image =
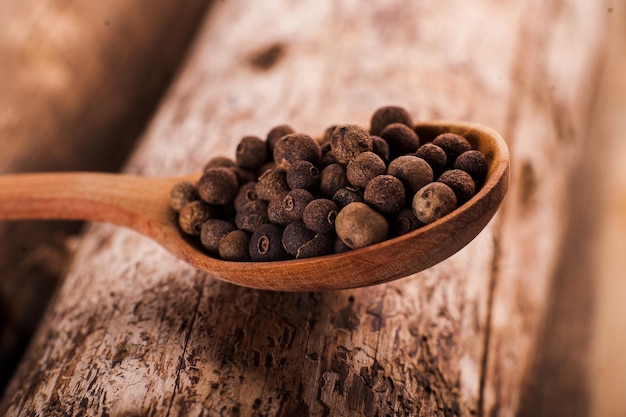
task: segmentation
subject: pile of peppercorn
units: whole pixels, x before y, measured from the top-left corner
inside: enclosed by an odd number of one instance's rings
[[[372,116],[369,130],[357,125],[339,125],[328,128],[320,140],[296,131],[287,125],[279,125],[270,130],[265,140],[255,136],[243,137],[237,147],[235,159],[216,156],[206,164],[203,175],[196,184],[185,182],[177,183],[171,191],[171,207],[177,212],[180,228],[186,234],[197,236],[208,253],[230,261],[271,261],[320,256],[359,248],[407,233],[444,216],[471,198],[487,174],[488,165],[484,155],[471,147],[467,139],[454,133],[443,133],[426,143],[421,143],[409,113],[401,107],[387,106],[378,109]]]

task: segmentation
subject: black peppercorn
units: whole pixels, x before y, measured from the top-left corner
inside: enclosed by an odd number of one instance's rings
[[[424,224],[419,220],[415,214],[412,209],[404,208],[394,217],[392,225],[392,232],[397,236],[399,236],[422,227]]]
[[[337,205],[340,209],[353,202],[363,202],[363,190],[359,188],[351,187],[348,186],[340,189],[334,194],[332,199]]]
[[[261,200],[254,201],[251,201],[245,204],[242,208],[242,210],[237,212],[235,218],[235,222],[238,228],[247,232],[252,232],[261,225],[269,222],[267,210],[268,203]]]
[[[215,217],[216,211],[214,207],[201,200],[196,200],[185,205],[178,214],[178,220],[180,228],[186,233],[192,235],[200,235],[202,224],[209,219]]]
[[[266,162],[268,153],[267,144],[261,138],[254,136],[244,136],[240,141],[236,149],[236,161],[238,166],[244,169],[251,170],[256,170]]]
[[[287,183],[291,189],[300,189],[313,190],[319,187],[321,175],[319,170],[309,161],[300,160],[293,162],[287,171],[286,176]]]
[[[295,257],[296,257],[298,250],[303,245],[315,237],[317,234],[305,226],[304,221],[296,220],[285,226],[282,237],[282,244],[287,253]]]
[[[326,233],[330,232],[334,229],[335,219],[338,211],[338,207],[332,200],[321,198],[313,200],[305,207],[302,218],[305,225],[310,229],[317,233]]]
[[[209,219],[202,224],[200,239],[203,246],[211,253],[219,253],[219,243],[222,237],[231,231],[235,230],[235,226],[230,222],[220,219]]]
[[[336,232],[340,239],[351,249],[356,249],[383,241],[387,238],[388,230],[388,224],[384,216],[364,203],[354,202],[343,208],[337,215],[335,226]]]
[[[259,226],[252,234],[249,245],[249,250],[250,258],[254,261],[275,261],[287,259],[288,255],[284,248],[282,243],[283,227],[271,223],[267,223]]]
[[[234,207],[236,211],[242,211],[245,204],[251,201],[255,201],[259,199],[258,195],[256,191],[256,181],[252,182],[249,182],[240,187],[236,196],[234,200]]]
[[[437,180],[437,181],[448,185],[454,192],[457,198],[457,204],[460,205],[469,200],[475,194],[475,184],[471,177],[467,172],[457,169],[453,169],[444,172]]]
[[[406,194],[411,197],[421,188],[425,185],[433,181],[433,171],[429,164],[424,160],[416,156],[408,155],[403,155],[393,160],[389,165],[387,171],[388,174],[400,179],[405,188]]]
[[[283,207],[286,214],[289,219],[294,220],[301,220],[303,216],[304,210],[309,203],[314,199],[313,195],[308,191],[304,189],[294,189],[289,191],[282,201]]]
[[[283,137],[289,134],[295,133],[295,130],[290,126],[285,124],[281,124],[274,127],[269,131],[266,137],[266,142],[270,156],[273,154],[274,147],[277,141]]]
[[[380,135],[384,128],[393,123],[401,123],[412,129],[413,125],[412,118],[406,109],[398,106],[386,106],[380,108],[375,111],[371,118],[370,127],[370,133],[373,135]]]
[[[467,139],[460,135],[452,133],[444,133],[437,136],[432,143],[443,149],[447,157],[447,166],[452,167],[457,157],[462,153],[471,150],[471,145]]]
[[[306,160],[317,166],[321,160],[321,148],[318,142],[310,136],[302,133],[294,133],[284,136],[276,142],[273,152],[273,157],[277,168],[285,171],[289,169],[290,165],[297,160]]]
[[[177,212],[179,211],[187,204],[198,199],[199,199],[196,189],[194,184],[188,181],[181,181],[173,186],[170,192],[170,205],[173,210]]]
[[[390,149],[390,154],[392,159],[400,155],[415,153],[418,149],[420,145],[420,141],[417,135],[413,129],[401,123],[392,123],[383,129],[380,135],[388,144]]]
[[[425,160],[431,167],[433,171],[434,176],[438,176],[445,168],[447,160],[446,154],[444,150],[438,146],[432,143],[425,143],[416,151],[415,156],[419,157]]]
[[[392,215],[398,213],[404,205],[406,195],[404,187],[401,181],[396,177],[389,175],[379,175],[371,180],[366,187],[364,191],[364,202],[384,215]]]
[[[337,163],[324,167],[321,173],[320,188],[322,195],[328,198],[332,198],[336,191],[349,185],[349,182],[347,178],[345,166]]]
[[[223,260],[232,261],[244,261],[250,259],[249,252],[249,248],[250,236],[245,232],[241,230],[233,230],[222,237],[219,242],[218,253]]]
[[[201,199],[212,204],[226,204],[233,201],[238,191],[238,181],[236,175],[231,168],[221,167],[207,169],[197,183],[197,190]]]
[[[468,173],[474,181],[479,182],[484,179],[488,171],[488,164],[486,158],[480,151],[475,150],[472,150],[461,153],[457,158],[454,164],[454,168],[462,170]]]
[[[349,182],[352,186],[364,188],[370,180],[379,175],[384,174],[387,168],[384,161],[376,154],[370,151],[366,151],[359,154],[352,159],[347,166],[346,171],[346,175]]]
[[[258,181],[255,188],[259,199],[267,201],[283,196],[290,190],[286,180],[286,174],[283,170],[275,169],[273,170],[269,170],[259,177]]]
[[[331,137],[331,149],[337,161],[343,164],[347,164],[357,155],[362,152],[373,150],[373,145],[371,137],[368,131],[362,127],[357,125],[341,125],[336,127]]]
[[[438,182],[434,182],[425,186],[415,194],[412,205],[412,209],[418,220],[425,224],[429,224],[453,211],[457,206],[456,196],[453,190],[445,184]]]

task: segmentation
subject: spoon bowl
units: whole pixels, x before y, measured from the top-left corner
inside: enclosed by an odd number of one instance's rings
[[[106,222],[133,229],[157,242],[179,259],[219,279],[242,286],[266,290],[289,291],[309,291],[334,290],[369,286],[408,276],[428,268],[448,258],[473,240],[495,214],[507,191],[509,180],[509,156],[506,144],[499,134],[489,128],[480,125],[462,122],[435,121],[416,124],[416,130],[422,142],[431,140],[439,134],[447,132],[456,133],[466,137],[473,147],[485,155],[489,165],[487,177],[478,192],[467,202],[449,214],[436,221],[404,235],[362,248],[342,253],[312,258],[271,262],[235,262],[219,260],[207,254],[200,245],[179,230],[175,213],[169,208],[169,192],[173,185],[182,180],[196,181],[202,173],[192,174],[184,177],[150,178],[120,174],[88,173],[84,172],[70,173],[15,174],[0,176],[0,220],[51,219],[68,219]]]

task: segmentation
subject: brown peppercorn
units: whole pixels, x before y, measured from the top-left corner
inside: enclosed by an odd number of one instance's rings
[[[249,250],[250,258],[254,261],[275,261],[287,259],[288,255],[283,246],[282,241],[283,230],[284,228],[278,225],[268,223],[259,226],[253,233],[250,239]]]
[[[240,167],[234,167],[230,168],[235,174],[237,178],[238,184],[245,184],[249,182],[256,181],[257,177],[256,173],[257,172],[246,169],[244,169]]]
[[[229,168],[236,167],[236,162],[231,158],[223,156],[217,156],[210,159],[205,165],[203,171],[204,172],[210,168],[214,168],[223,167]]]
[[[324,197],[332,198],[336,191],[349,185],[349,182],[347,178],[345,166],[337,163],[324,167],[321,173],[320,187],[320,191]]]
[[[362,152],[374,150],[372,140],[368,131],[362,127],[357,125],[339,125],[334,131],[331,137],[331,149],[337,161],[343,164],[347,164],[357,155]]]
[[[247,232],[252,232],[261,225],[269,222],[267,210],[268,203],[261,200],[257,200],[246,203],[243,207],[242,210],[237,212],[235,218],[235,222],[238,228]]]
[[[335,253],[341,253],[346,252],[352,250],[342,239],[337,236],[335,240],[333,251]]]
[[[470,150],[459,155],[455,161],[454,168],[462,170],[468,173],[474,181],[479,182],[485,179],[488,169],[488,164],[486,158],[480,151],[474,150]]]
[[[189,181],[181,181],[174,185],[170,191],[170,205],[173,210],[177,212],[179,211],[187,204],[198,199],[199,199],[196,189],[194,184]]]
[[[200,239],[203,246],[211,253],[219,253],[219,244],[222,237],[231,231],[235,230],[235,226],[230,222],[220,219],[209,219],[202,224]]]
[[[404,208],[394,217],[392,225],[392,231],[394,235],[399,236],[408,233],[421,227],[424,225],[416,216],[412,209]]]
[[[207,169],[197,183],[197,190],[200,198],[206,202],[219,205],[228,203],[233,201],[238,191],[238,181],[236,175],[231,168],[221,167]]]
[[[307,227],[317,233],[326,233],[331,232],[334,228],[335,220],[338,210],[338,206],[331,200],[322,198],[311,200],[311,202],[305,207],[303,214],[303,222]]]
[[[398,213],[404,205],[406,196],[405,189],[401,181],[397,178],[393,176],[384,174],[386,175],[380,175],[374,178],[369,182],[364,191],[364,202],[376,210],[385,215],[392,215]]]
[[[471,150],[471,145],[467,139],[460,135],[452,133],[444,133],[437,136],[432,143],[442,148],[446,154],[447,158],[447,166],[452,167],[457,157],[462,153]]]
[[[337,205],[340,209],[353,202],[363,202],[363,189],[348,186],[340,189],[334,194],[332,199]]]
[[[411,116],[406,109],[398,106],[386,106],[380,108],[375,111],[371,118],[370,127],[370,133],[373,135],[380,135],[384,128],[393,123],[401,123],[412,129],[413,125],[413,121]]]
[[[272,223],[284,226],[288,224],[292,221],[288,216],[283,203],[283,199],[278,198],[276,199],[270,200],[267,209],[268,220]]]
[[[286,174],[287,185],[292,189],[300,189],[313,190],[319,187],[321,175],[319,170],[310,161],[299,160],[291,164]]]
[[[309,203],[314,199],[313,195],[308,191],[304,189],[294,189],[289,191],[282,201],[283,208],[288,218],[292,220],[301,220],[303,216],[304,210]]]
[[[259,199],[267,201],[283,196],[290,190],[286,180],[286,174],[283,170],[275,169],[273,170],[269,170],[259,177],[258,181],[255,188]]]
[[[201,200],[197,200],[189,203],[182,208],[178,214],[178,222],[181,229],[186,233],[190,235],[200,235],[202,224],[209,219],[215,217],[216,211],[214,207]]]
[[[340,239],[351,249],[356,249],[380,242],[386,239],[388,234],[388,224],[384,216],[366,204],[364,203],[354,202],[346,206],[338,213],[335,225],[336,232]]]
[[[346,169],[346,175],[349,182],[352,186],[364,188],[368,184],[370,180],[377,176],[385,173],[387,167],[384,161],[377,155],[373,152],[367,151],[359,154],[350,161]]]
[[[303,221],[297,220],[288,224],[284,229],[282,237],[282,244],[287,253],[295,257],[296,257],[298,250],[303,245],[315,237],[316,233],[306,227]]]
[[[256,191],[256,181],[253,182],[249,182],[240,187],[236,196],[234,200],[234,207],[236,211],[242,211],[245,204],[251,201],[260,200]]]
[[[219,242],[218,253],[221,259],[229,261],[244,261],[250,259],[249,252],[249,248],[250,236],[245,232],[241,230],[233,230],[222,237]]]
[[[418,220],[425,224],[429,224],[453,211],[457,206],[457,202],[455,194],[453,190],[445,184],[438,182],[432,182],[421,189],[415,194],[412,205],[412,209]]]
[[[408,155],[404,155],[392,160],[387,169],[388,174],[400,179],[405,188],[406,194],[411,197],[421,188],[425,185],[433,181],[433,171],[429,164],[424,160],[416,156]]]
[[[467,172],[457,169],[453,169],[444,172],[437,180],[437,181],[445,184],[453,190],[457,198],[457,204],[460,205],[469,200],[475,194],[475,184],[471,177]]]
[[[444,150],[438,146],[432,143],[425,143],[416,151],[415,156],[419,157],[425,160],[431,167],[433,171],[434,176],[438,176],[445,168],[447,160],[446,154]]]
[[[281,124],[274,127],[269,131],[266,138],[266,142],[268,150],[270,155],[272,155],[276,142],[283,137],[289,134],[295,133],[295,130],[290,126],[285,124]]]
[[[383,129],[380,135],[389,145],[391,160],[397,156],[407,154],[415,153],[418,149],[420,145],[420,141],[419,138],[413,129],[401,123],[392,123]]]
[[[255,171],[266,162],[268,154],[267,143],[260,138],[255,136],[244,136],[240,141],[236,149],[236,161],[238,166],[244,169]]]
[[[273,152],[274,161],[278,169],[287,171],[292,163],[298,160],[305,160],[310,162],[314,165],[319,165],[322,156],[320,144],[309,135],[301,133],[294,133],[284,136],[276,142]]]
[[[389,145],[384,139],[379,136],[371,136],[373,147],[373,152],[378,155],[381,159],[387,163],[390,157],[390,150]]]
[[[296,259],[308,258],[327,255],[333,253],[336,234],[332,233],[327,234],[316,234],[313,239],[309,240],[299,247],[295,255]]]

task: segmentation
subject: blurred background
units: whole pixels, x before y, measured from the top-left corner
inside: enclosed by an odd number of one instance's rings
[[[195,0],[184,2],[112,0],[103,4],[95,2],[0,0],[0,173],[55,170],[89,170],[116,171],[121,168],[181,65],[205,14],[211,12],[210,2]],[[619,0],[610,5],[610,43],[597,112],[599,123],[592,131],[604,137],[602,149],[589,153],[594,159],[582,172],[597,178],[597,189],[580,197],[576,215],[585,225],[589,240],[584,242],[567,242],[564,273],[554,279],[564,290],[554,294],[537,366],[541,384],[532,384],[525,398],[530,405],[580,394],[563,382],[563,375],[579,378],[589,378],[591,415],[608,416],[626,415],[626,310],[626,149],[626,49],[626,2]],[[30,222],[26,223],[0,223],[0,393],[11,376],[71,259],[81,223]],[[589,255],[592,261],[589,268],[579,269],[576,259]],[[591,308],[591,319],[577,321],[579,312],[588,313]],[[572,347],[566,351],[561,350],[567,342]]]

